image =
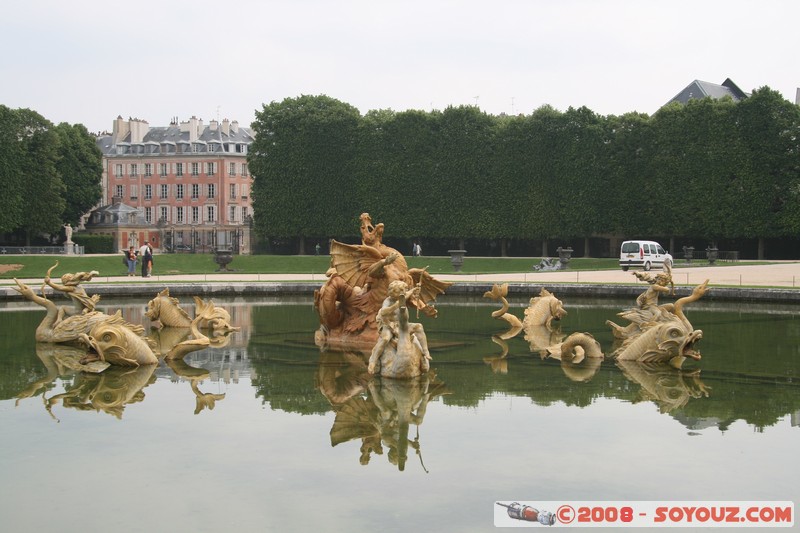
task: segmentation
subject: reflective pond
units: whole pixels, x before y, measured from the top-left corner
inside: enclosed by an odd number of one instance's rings
[[[320,352],[313,339],[318,323],[310,297],[215,300],[242,330],[232,334],[225,345],[190,354],[185,361],[137,369],[111,368],[96,376],[74,372],[66,364],[77,351],[34,342],[34,332],[45,311],[30,303],[8,303],[0,308],[0,473],[0,515],[5,531],[59,530],[170,531],[485,531],[493,529],[494,501],[597,501],[601,500],[800,501],[798,447],[800,443],[800,316],[798,307],[696,302],[687,311],[693,326],[703,330],[700,361],[688,361],[682,369],[605,361],[573,366],[539,356],[539,344],[560,340],[558,329],[550,338],[499,338],[508,327],[490,315],[499,306],[483,299],[441,297],[439,319],[422,318],[432,352],[434,372],[422,380],[400,381],[368,377],[362,353]],[[561,337],[576,331],[592,333],[610,354],[613,340],[606,322],[634,302],[607,300],[563,302],[569,313],[559,325]],[[143,301],[103,299],[99,307],[109,314],[119,309],[129,321],[149,326]],[[150,334],[163,346],[175,344],[182,333],[166,330]],[[522,318],[524,301],[512,302],[511,312]]]

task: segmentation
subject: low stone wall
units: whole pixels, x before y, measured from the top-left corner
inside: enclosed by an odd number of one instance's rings
[[[282,295],[311,295],[322,286],[320,282],[178,282],[174,283],[99,284],[92,283],[83,285],[89,294],[97,294],[103,297],[136,297],[149,299],[168,286],[171,295],[177,297],[194,295],[206,298],[217,296],[245,296],[250,297]],[[634,299],[647,289],[642,285],[586,284],[556,283],[547,284],[533,283],[508,283],[508,295],[513,296],[536,296],[544,287],[561,298],[576,297]],[[702,299],[707,301],[767,302],[800,304],[800,290],[794,289],[712,287]],[[449,287],[445,295],[458,295],[481,296],[492,288],[493,283],[461,282]],[[24,300],[11,286],[1,286],[0,291],[0,301]],[[675,294],[677,298],[689,295],[694,287],[687,286],[675,286]],[[52,294],[52,290],[47,287],[46,294]]]

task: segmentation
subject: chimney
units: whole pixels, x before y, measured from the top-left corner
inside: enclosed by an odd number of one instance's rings
[[[230,123],[229,121],[226,117],[222,122],[222,133],[227,136],[231,135],[230,134]]]
[[[202,120],[198,120],[194,115],[189,120],[188,128],[189,136],[189,141],[193,142],[197,140],[199,136],[199,132],[202,127]]]
[[[130,124],[131,138],[131,143],[142,143],[144,138],[149,131],[149,125],[147,121],[136,118],[136,119],[131,120]]]
[[[112,127],[112,143],[116,144],[116,143],[124,140],[130,131],[130,126],[129,122],[125,121],[120,115],[114,121]]]
[[[217,131],[218,127],[218,121],[213,119],[212,119],[209,124],[209,129],[212,131]]]
[[[231,122],[230,129],[233,133],[238,133],[238,121],[234,120],[235,121]]]

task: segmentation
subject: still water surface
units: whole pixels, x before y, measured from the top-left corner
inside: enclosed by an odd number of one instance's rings
[[[438,320],[423,319],[433,356],[434,375],[411,383],[368,378],[359,353],[320,352],[312,337],[318,323],[309,298],[263,300],[217,299],[241,328],[225,346],[191,354],[184,363],[132,370],[110,369],[100,376],[75,374],[60,363],[74,355],[69,348],[35,344],[34,331],[45,312],[35,305],[12,303],[0,308],[0,522],[4,531],[85,530],[144,531],[493,531],[494,501],[701,500],[800,501],[798,447],[800,443],[800,318],[797,307],[696,303],[687,311],[694,327],[704,330],[701,361],[688,363],[683,371],[637,365],[619,366],[612,362],[574,368],[538,356],[539,338],[496,338],[508,328],[490,316],[498,305],[478,299],[443,298]],[[569,315],[560,323],[560,333],[591,332],[610,353],[613,340],[605,323],[632,301],[565,301]],[[104,312],[120,310],[130,321],[147,325],[143,301],[102,300]],[[154,335],[162,345],[177,342],[170,331]],[[518,301],[510,310],[521,318],[524,304]]]

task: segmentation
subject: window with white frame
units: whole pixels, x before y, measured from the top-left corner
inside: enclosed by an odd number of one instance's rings
[[[152,199],[152,185],[148,184],[147,183],[144,187],[144,196],[146,200],[148,200]]]
[[[184,221],[184,209],[181,205],[176,208],[176,222],[179,223],[183,223]]]
[[[184,166],[182,162],[178,162],[177,164],[176,162],[176,176],[181,178],[184,174]]]
[[[206,175],[211,176],[215,175],[215,163],[211,162],[207,162],[209,163],[206,163]]]
[[[192,218],[191,222],[194,223],[199,223],[200,219],[200,214],[199,207],[195,206],[191,208],[192,210]]]
[[[162,220],[166,222],[168,221],[168,207],[166,206],[160,206],[160,215],[159,220]]]
[[[194,176],[198,176],[199,174],[199,163],[195,162],[191,163],[191,175]]]
[[[242,163],[241,167],[242,169],[241,175],[244,177],[248,176],[248,167],[246,163]]]
[[[231,205],[230,207],[229,205],[229,218],[228,223],[232,223],[236,222],[236,206]]]
[[[124,189],[123,185],[116,185],[115,190],[115,196],[120,198],[123,197],[124,193]]]
[[[241,207],[242,221],[244,221],[247,219],[248,213],[248,207],[246,206]]]
[[[160,166],[160,176],[165,178],[168,174],[168,164],[166,163],[160,163],[159,168]]]
[[[236,197],[236,184],[230,184],[229,188],[230,192],[229,196],[230,196],[231,199],[235,199]]]
[[[144,165],[145,177],[151,177],[152,175],[152,164],[150,163],[145,163]]]
[[[193,199],[197,199],[199,198],[199,194],[200,188],[199,184],[192,184],[192,188],[191,197]]]
[[[152,223],[152,207],[145,207],[145,219],[147,223]]]
[[[138,197],[138,186],[134,184],[133,184],[129,186],[130,199],[137,199]]]
[[[176,198],[180,200],[181,199],[183,199],[184,195],[184,185],[182,184],[176,184]]]
[[[118,178],[123,176],[123,165],[121,164],[116,164],[115,167],[115,176],[118,177]]]
[[[247,198],[248,196],[249,188],[248,184],[241,184],[241,193],[243,198]]]
[[[168,188],[169,188],[167,184],[161,184],[160,187],[160,198],[164,199],[168,197]]]
[[[215,213],[216,206],[210,205],[206,206],[207,210],[207,214],[206,221],[211,222],[216,222],[216,218]]]
[[[215,184],[207,184],[207,198],[212,199],[216,198],[215,197],[215,191],[216,189]]]
[[[229,175],[231,176],[235,176],[236,174],[236,164],[235,162],[231,162],[230,164],[229,162]]]
[[[137,176],[138,174],[138,164],[134,163],[130,165],[130,175],[133,176]]]

